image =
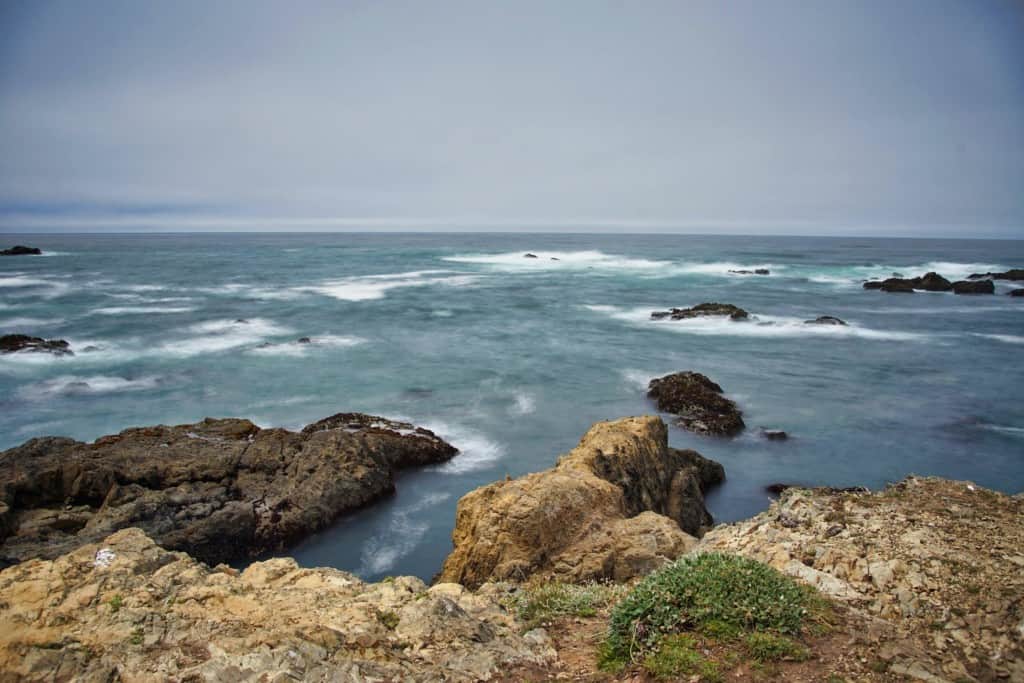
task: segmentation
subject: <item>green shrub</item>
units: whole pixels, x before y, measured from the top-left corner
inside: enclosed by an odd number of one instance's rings
[[[643,665],[650,674],[659,679],[677,680],[681,675],[698,675],[705,681],[718,681],[721,677],[717,664],[704,656],[698,649],[698,644],[693,637],[683,634],[667,636],[660,641],[656,649],[645,658]]]
[[[802,645],[785,636],[769,632],[755,632],[748,635],[745,641],[746,648],[751,657],[762,662],[770,662],[786,660],[803,661],[809,658],[809,651]]]
[[[109,604],[112,612],[115,613],[119,611],[123,604],[123,598],[120,594],[116,594],[110,599]]]
[[[510,606],[519,618],[532,628],[541,623],[549,621],[557,617],[568,616],[590,617],[621,599],[628,589],[621,585],[602,583],[571,584],[559,582],[551,582],[525,586],[512,597]]]
[[[764,564],[739,556],[709,553],[685,557],[648,576],[613,609],[608,640],[609,649],[617,656],[632,659],[634,655],[652,652],[663,636],[685,630],[706,628],[717,632],[768,630],[797,636],[813,599],[811,591]]]

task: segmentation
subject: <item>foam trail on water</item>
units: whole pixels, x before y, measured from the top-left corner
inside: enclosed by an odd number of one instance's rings
[[[393,512],[388,529],[368,540],[361,549],[361,564],[356,573],[362,576],[380,574],[391,569],[399,559],[407,555],[417,547],[429,528],[428,522],[423,521],[423,512],[442,503],[450,498],[449,493],[430,493],[416,500],[410,505],[398,508]]]
[[[105,315],[121,315],[144,314],[166,314],[190,312],[196,310],[194,307],[182,306],[124,306],[120,307],[107,307],[95,309],[94,313]]]
[[[382,299],[392,289],[438,285],[457,287],[466,286],[476,283],[479,277],[467,275],[446,275],[454,271],[442,270],[423,270],[400,273],[359,276],[326,280],[317,285],[296,287],[291,291],[300,292],[311,292],[346,301],[364,301]]]
[[[465,427],[437,421],[428,421],[419,423],[459,449],[460,453],[447,462],[433,467],[437,471],[450,474],[459,474],[488,468],[493,463],[501,458],[505,452],[504,446],[481,433]]]
[[[312,350],[331,348],[346,348],[359,345],[366,342],[365,339],[353,336],[321,335],[322,336],[311,337],[309,342],[299,342],[295,341],[277,344],[267,344],[250,350],[249,353],[257,355],[274,356],[302,357]]]
[[[1024,344],[1024,336],[1020,335],[1000,334],[972,333],[975,336],[994,340],[1006,343],[1017,344]]]
[[[513,404],[510,408],[509,413],[515,416],[524,416],[535,412],[536,408],[536,399],[530,393],[524,392],[516,392],[513,398]]]
[[[194,324],[187,329],[195,335],[188,338],[166,343],[156,348],[160,352],[174,356],[189,356],[219,352],[256,344],[270,337],[293,333],[291,329],[277,325],[271,321],[259,318],[245,320],[215,320]]]
[[[161,378],[157,376],[149,376],[132,379],[116,376],[105,376],[101,375],[91,376],[66,375],[20,387],[17,393],[19,397],[28,400],[43,400],[62,395],[81,395],[100,394],[151,389],[157,387]]]

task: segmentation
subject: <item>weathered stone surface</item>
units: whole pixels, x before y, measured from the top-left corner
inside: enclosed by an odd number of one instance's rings
[[[20,334],[0,335],[0,353],[31,352],[46,352],[58,355],[74,355],[68,342],[64,340],[46,340],[42,338]]]
[[[459,501],[453,538],[454,549],[446,560],[439,580],[457,582],[473,587],[489,580],[521,580],[533,575],[552,576],[567,580],[608,579],[623,580],[644,574],[689,549],[712,519],[703,504],[703,490],[725,478],[721,466],[693,452],[668,448],[666,425],[657,417],[645,416],[596,423],[571,452],[561,457],[554,468],[517,479],[497,482],[470,492]]]
[[[449,584],[429,588],[417,578],[405,576],[370,585],[347,573],[329,569],[300,569],[291,558],[255,563],[241,573],[223,566],[209,569],[182,553],[163,550],[137,529],[126,529],[52,561],[34,560],[0,572],[0,679],[24,681],[290,681],[486,681],[509,666],[546,666],[557,658],[542,628],[521,635],[519,626],[499,602],[502,591],[493,585],[474,593]]]
[[[730,552],[760,560],[816,586],[820,591],[886,624],[889,633],[876,643],[879,657],[892,673],[913,666],[939,680],[1024,680],[1024,636],[1021,609],[1024,593],[1024,501],[964,482],[911,477],[881,492],[772,486],[782,496],[768,511],[741,523],[717,526],[703,537],[694,552]]]
[[[674,413],[680,426],[691,431],[702,434],[732,436],[740,432],[745,426],[741,412],[733,401],[724,397],[720,386],[701,373],[685,371],[652,380],[649,384],[648,397],[654,399],[660,411]]]
[[[969,280],[954,282],[952,286],[954,294],[994,294],[995,288],[992,280],[984,279],[978,280]]]
[[[394,491],[392,469],[445,461],[458,451],[428,430],[368,415],[343,413],[307,426],[300,434],[281,429],[262,429],[243,419],[209,419],[190,425],[145,427],[126,430],[88,444],[61,437],[38,438],[0,454],[0,555],[10,562],[37,557],[51,558],[125,527],[138,526],[167,548],[182,550],[212,564],[281,549],[328,524],[343,513],[360,507]]]
[[[661,319],[668,318],[674,320],[678,320],[709,316],[727,316],[732,320],[746,320],[749,316],[748,312],[743,309],[731,304],[713,303],[703,303],[689,308],[672,308],[666,311],[656,311],[651,314],[651,319]]]
[[[6,256],[27,255],[41,255],[42,253],[41,249],[37,248],[20,245],[15,246],[7,249],[0,250],[0,255]]]

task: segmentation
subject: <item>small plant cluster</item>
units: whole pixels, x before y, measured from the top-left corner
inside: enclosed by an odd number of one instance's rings
[[[531,628],[556,618],[569,616],[588,617],[596,615],[599,610],[610,607],[620,600],[629,591],[627,587],[616,584],[593,582],[582,584],[571,584],[560,582],[530,584],[512,596],[510,607],[519,619],[523,620]]]
[[[640,662],[654,677],[663,678],[684,675],[696,675],[707,681],[720,680],[719,662],[708,656],[713,645],[732,642],[749,657],[759,663],[806,659],[810,652],[793,637],[800,636],[807,615],[823,608],[825,603],[812,589],[802,586],[767,565],[734,555],[708,553],[686,557],[648,576],[614,607],[608,635],[600,654],[602,667],[615,670],[629,663]]]

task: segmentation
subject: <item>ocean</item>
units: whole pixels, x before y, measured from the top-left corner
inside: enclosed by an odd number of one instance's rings
[[[350,516],[284,553],[306,566],[335,566],[371,579],[408,573],[430,580],[448,553],[456,503],[468,491],[498,479],[546,469],[575,444],[594,421],[655,412],[644,391],[650,378],[681,370],[698,370],[716,381],[742,408],[748,429],[735,439],[709,438],[671,428],[670,445],[696,450],[724,464],[728,480],[707,498],[717,522],[743,519],[768,507],[767,483],[879,487],[912,473],[966,479],[1013,494],[1024,487],[1024,299],[1005,296],[1013,284],[999,281],[995,296],[958,296],[947,293],[888,294],[861,289],[861,280],[897,272],[910,277],[933,269],[948,278],[1024,266],[1024,241],[558,234],[168,234],[160,235],[3,235],[4,247],[23,242],[46,250],[45,257],[0,257],[0,332],[68,339],[77,355],[20,354],[0,356],[0,449],[41,435],[65,435],[86,441],[133,426],[194,422],[206,416],[250,418],[259,425],[296,428],[339,411],[361,411],[427,425],[462,450],[452,462],[400,474],[395,496]],[[651,321],[650,311],[714,301],[740,305],[756,318],[748,324],[725,320]],[[758,436],[759,427],[784,429],[791,439],[777,443]],[[847,327],[807,325],[803,321],[823,315],[839,316]],[[767,277],[728,272],[769,268]]]

